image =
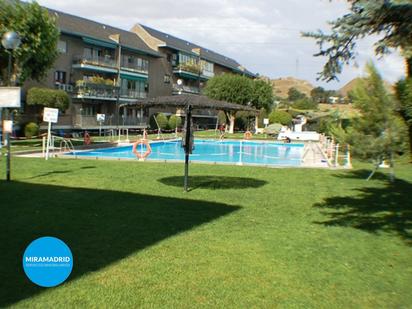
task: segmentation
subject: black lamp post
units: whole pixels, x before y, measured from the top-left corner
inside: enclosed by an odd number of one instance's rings
[[[2,45],[7,51],[9,55],[8,60],[8,86],[15,85],[15,79],[12,84],[11,70],[12,60],[12,52],[18,48],[21,42],[20,37],[15,31],[10,31],[3,34],[2,41],[1,40]],[[8,131],[6,134],[7,148],[8,152],[7,156],[6,179],[8,181],[10,181],[10,158],[11,154],[10,145],[10,134]],[[11,119],[13,122],[13,115],[11,112]],[[6,108],[7,113],[6,117],[8,118],[8,112]]]

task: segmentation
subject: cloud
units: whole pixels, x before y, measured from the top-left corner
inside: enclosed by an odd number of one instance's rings
[[[324,59],[312,57],[318,51],[314,40],[301,37],[301,31],[310,31],[328,28],[328,21],[333,20],[347,12],[349,2],[342,0],[331,1],[327,0],[256,0],[252,2],[248,0],[182,0],[178,1],[166,0],[120,0],[116,1],[108,0],[93,1],[39,0],[40,4],[45,6],[105,23],[125,29],[129,29],[136,23],[141,23],[193,42],[235,59],[252,71],[271,77],[296,76],[309,81],[313,84],[322,85],[328,88],[340,88],[342,84],[361,74],[359,68],[347,66],[340,77],[341,83],[321,83],[316,81],[316,73],[322,70]],[[369,59],[374,59],[385,78],[393,81],[403,74],[400,56],[394,54],[377,61],[369,42],[361,46],[358,61],[361,69]]]

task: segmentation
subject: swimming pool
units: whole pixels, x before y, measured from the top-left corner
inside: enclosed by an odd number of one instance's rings
[[[230,164],[249,165],[291,166],[300,166],[303,152],[304,144],[285,144],[277,142],[270,142],[221,140],[195,140],[195,147],[190,157],[190,161],[197,162],[222,163]],[[148,156],[146,160],[169,161],[184,161],[184,152],[179,139],[174,141],[169,141],[155,142],[151,143],[152,153]],[[136,159],[136,157],[132,152],[132,145],[124,146],[71,153],[67,154],[78,157],[83,157]],[[136,150],[145,152],[145,147],[141,145]]]

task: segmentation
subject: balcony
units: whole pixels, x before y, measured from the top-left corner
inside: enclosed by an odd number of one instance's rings
[[[74,55],[73,64],[73,68],[84,69],[89,70],[93,70],[110,73],[117,73],[117,64],[115,60],[115,59],[110,56],[100,57],[75,56]]]
[[[199,65],[191,63],[185,63],[177,65],[173,69],[173,73],[183,78],[192,79],[196,80],[200,78],[200,80],[205,81],[209,79],[214,76],[214,73],[203,70],[200,69]]]
[[[125,89],[121,89],[120,92],[120,96],[121,98],[130,99],[142,99],[147,98],[147,92],[141,92],[134,90]]]
[[[188,86],[184,85],[180,86],[176,84],[173,84],[173,94],[187,93],[192,94],[200,94],[199,88],[198,87]]]
[[[74,90],[73,97],[79,99],[89,99],[110,100],[115,101],[117,98],[118,88],[112,85],[101,84],[89,83],[81,81],[78,81],[76,86]]]

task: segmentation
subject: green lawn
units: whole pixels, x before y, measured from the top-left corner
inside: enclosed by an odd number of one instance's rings
[[[412,205],[410,197],[412,190],[412,166],[404,163],[398,166],[396,183],[390,184],[380,172],[370,183],[364,180],[368,173],[363,165],[352,171],[301,169],[279,169],[191,164],[190,193],[182,192],[182,164],[117,161],[54,159],[50,160],[13,158],[12,183],[0,182],[1,209],[0,222],[0,306],[51,308],[68,307],[149,307],[186,308],[209,307],[234,308],[410,308],[412,301]],[[35,238],[47,235],[59,237],[69,245],[74,255],[74,269],[67,282],[56,288],[46,289],[37,287],[26,278],[22,270],[22,255],[25,248]],[[4,173],[5,159],[0,160],[0,173]]]

